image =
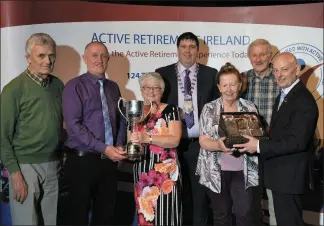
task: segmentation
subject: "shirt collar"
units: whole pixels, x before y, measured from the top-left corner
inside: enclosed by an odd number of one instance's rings
[[[267,75],[265,75],[262,79],[265,78],[274,78],[272,71],[272,69],[273,68],[269,67],[269,71]],[[253,69],[254,74],[253,72],[253,78],[257,78],[256,77],[261,79],[261,77],[260,77],[258,73]]]
[[[180,60],[178,63],[178,69],[179,75],[182,75],[183,73],[187,68],[181,64]],[[194,64],[189,68],[188,69],[190,70],[191,74],[195,72],[196,67],[196,63]]]
[[[237,104],[238,112],[241,112],[243,107],[242,102],[241,104],[242,98],[238,98],[237,100]],[[222,97],[219,97],[219,101],[222,108],[223,109],[224,109],[224,105]]]
[[[298,77],[297,80],[288,87],[282,89],[282,93],[283,92],[287,95],[290,91],[300,80]]]
[[[43,87],[45,87],[46,88],[50,83],[51,82],[50,75],[49,75],[44,79],[40,77],[35,73],[28,68],[26,70],[26,74],[35,82]]]
[[[98,76],[94,75],[88,71],[86,74],[86,76],[90,81],[93,85],[97,84],[99,80],[103,80],[105,82],[106,79],[105,76]]]

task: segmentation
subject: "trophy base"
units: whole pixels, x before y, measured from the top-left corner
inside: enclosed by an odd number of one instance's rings
[[[243,137],[244,136],[229,136],[225,138],[224,143],[227,148],[233,148],[233,145],[236,144],[243,144],[248,142],[249,141],[248,139]],[[269,137],[265,136],[254,136],[256,139],[261,140],[269,140]]]
[[[232,153],[231,155],[236,158],[238,158],[244,153],[242,153],[237,149],[235,149]]]
[[[143,148],[140,144],[128,143],[127,146],[127,150],[128,160],[133,161],[140,161],[142,156],[143,156],[144,152],[143,154]]]
[[[128,160],[134,162],[136,161],[140,161],[141,160],[141,156],[135,155],[128,155]]]
[[[233,145],[236,144],[241,144],[245,143],[249,141],[248,139],[243,137],[244,136],[229,136],[227,137],[226,137],[224,141],[223,141],[226,147],[229,148],[233,148]]]

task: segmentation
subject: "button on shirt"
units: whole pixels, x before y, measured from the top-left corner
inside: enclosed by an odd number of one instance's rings
[[[183,123],[183,129],[186,129],[188,133],[188,137],[191,138],[195,138],[199,137],[199,126],[198,113],[197,92],[197,83],[196,64],[195,64],[191,67],[187,69],[191,70],[189,75],[190,79],[194,85],[192,85],[192,97],[194,112],[194,126],[190,129],[185,127]],[[183,90],[181,89],[179,83],[178,86],[178,106],[183,109],[184,101],[184,93],[182,93]],[[178,66],[178,71],[180,75],[182,83],[183,84],[184,84],[184,80],[186,73],[185,71],[186,69],[179,61]]]
[[[271,70],[270,70],[268,75],[264,76],[263,78],[259,77],[255,71],[252,69],[243,73],[243,76],[247,76],[248,82],[247,90],[243,94],[243,98],[252,102],[257,105],[260,115],[264,117],[269,125],[270,125],[271,116],[274,103],[277,96],[280,92],[280,87],[276,84],[274,76]]]
[[[119,97],[119,90],[117,85],[112,84],[111,86],[107,87],[107,83],[113,81],[109,81],[103,77],[101,78],[90,73],[86,73],[70,81],[66,86],[63,93],[63,113],[68,134],[68,138],[65,145],[71,148],[81,151],[87,151],[103,153],[107,146],[105,143],[105,139],[104,122],[103,118],[99,79],[104,79],[105,95],[107,98],[107,102],[115,108],[109,109],[109,116],[112,124],[115,143],[115,146],[121,146],[124,141],[121,137],[125,136],[125,121],[121,118],[112,117],[110,112],[119,111],[116,110]],[[116,135],[114,129],[114,125],[117,125],[118,129],[118,138]]]
[[[32,72],[31,70],[27,69],[26,72],[27,75],[35,82],[39,85],[45,88],[47,88],[49,85],[51,81],[50,75],[44,79],[43,79],[37,75]]]

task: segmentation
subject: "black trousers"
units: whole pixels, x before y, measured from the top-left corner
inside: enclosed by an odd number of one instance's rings
[[[195,174],[200,147],[198,139],[194,140],[182,139],[178,148],[179,156],[180,154],[179,160],[181,165],[182,171],[183,193],[183,225],[187,225],[202,226],[207,225],[209,205],[208,199],[207,192],[204,186],[199,183],[199,177],[195,175]]]
[[[89,221],[89,213],[91,209],[91,225],[113,225],[114,221],[113,217],[114,213],[115,199],[117,191],[117,164],[108,159],[101,159],[99,154],[95,155],[79,156],[75,154],[68,154],[64,169],[64,174],[66,178],[67,188],[68,194],[66,198],[66,203],[68,211],[67,215],[63,219],[67,219],[66,225],[88,225]]]
[[[236,226],[251,226],[256,224],[253,219],[254,209],[254,205],[252,188],[245,189],[245,187],[243,171],[221,171],[221,192],[219,193],[214,192],[208,189],[208,195],[211,200],[213,212],[214,226],[232,226],[232,208],[233,206],[236,218]]]
[[[279,192],[273,191],[272,192],[274,205],[274,209],[276,217],[277,225],[280,226],[290,226],[305,225],[302,216],[302,208],[301,195],[297,194],[284,194]]]

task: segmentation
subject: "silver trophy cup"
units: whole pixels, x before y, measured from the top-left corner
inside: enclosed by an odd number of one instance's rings
[[[136,124],[140,123],[141,122],[149,115],[152,109],[152,102],[150,102],[150,109],[146,115],[145,112],[145,103],[144,101],[134,100],[127,101],[123,98],[121,96],[118,102],[118,108],[122,116],[124,117],[131,127],[131,132],[135,132],[136,130]],[[142,145],[139,143],[133,143],[129,140],[127,143],[126,149],[128,157],[129,160],[134,161],[140,160],[144,153]],[[121,102],[122,100],[126,110],[125,115],[123,113],[121,109],[120,108],[120,100]]]

